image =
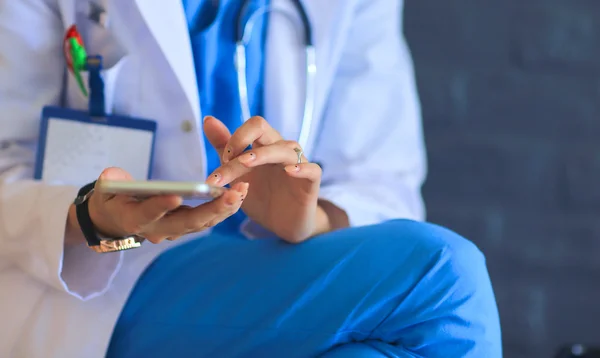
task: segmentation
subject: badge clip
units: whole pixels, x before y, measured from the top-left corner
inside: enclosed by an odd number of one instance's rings
[[[92,118],[105,117],[105,106],[104,83],[101,73],[103,66],[102,56],[97,55],[95,56],[88,56],[86,59],[86,68],[88,72],[89,96],[89,113]]]
[[[65,33],[63,48],[64,53],[68,70],[75,76],[78,85],[82,93],[85,97],[89,97],[89,114],[93,117],[105,117],[104,86],[104,82],[101,75],[103,64],[102,56],[89,56],[86,50],[82,39],[77,29],[76,25],[72,25]],[[85,84],[81,73],[88,70],[88,88]]]

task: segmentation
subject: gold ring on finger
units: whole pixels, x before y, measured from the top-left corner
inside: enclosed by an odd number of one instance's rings
[[[303,153],[302,149],[298,148],[294,148],[295,153],[296,151],[297,157],[297,164],[301,164],[302,163],[302,159]]]

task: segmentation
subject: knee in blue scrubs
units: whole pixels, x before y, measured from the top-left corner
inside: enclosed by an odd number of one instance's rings
[[[434,225],[405,220],[395,220],[378,225],[335,231],[298,245],[290,245],[276,239],[249,241],[240,237],[212,235],[170,250],[155,261],[144,274],[133,292],[116,326],[107,357],[189,357],[305,357],[325,354],[336,357],[358,352],[371,351],[373,357],[501,357],[500,329],[497,309],[483,254],[471,242],[448,230]]]

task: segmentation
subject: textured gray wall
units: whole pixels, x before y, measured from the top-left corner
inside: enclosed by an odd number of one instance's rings
[[[423,110],[430,171],[424,191],[431,221],[443,224],[470,238],[486,253],[501,313],[506,357],[551,357],[559,345],[569,342],[590,342],[600,345],[600,1],[506,0],[485,1],[477,0],[406,0],[405,31],[414,56]]]

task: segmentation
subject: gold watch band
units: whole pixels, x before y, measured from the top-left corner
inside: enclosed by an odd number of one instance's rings
[[[140,247],[142,243],[145,239],[139,236],[134,235],[116,239],[101,239],[99,245],[90,245],[89,247],[98,253],[104,253],[120,251],[136,248]]]

